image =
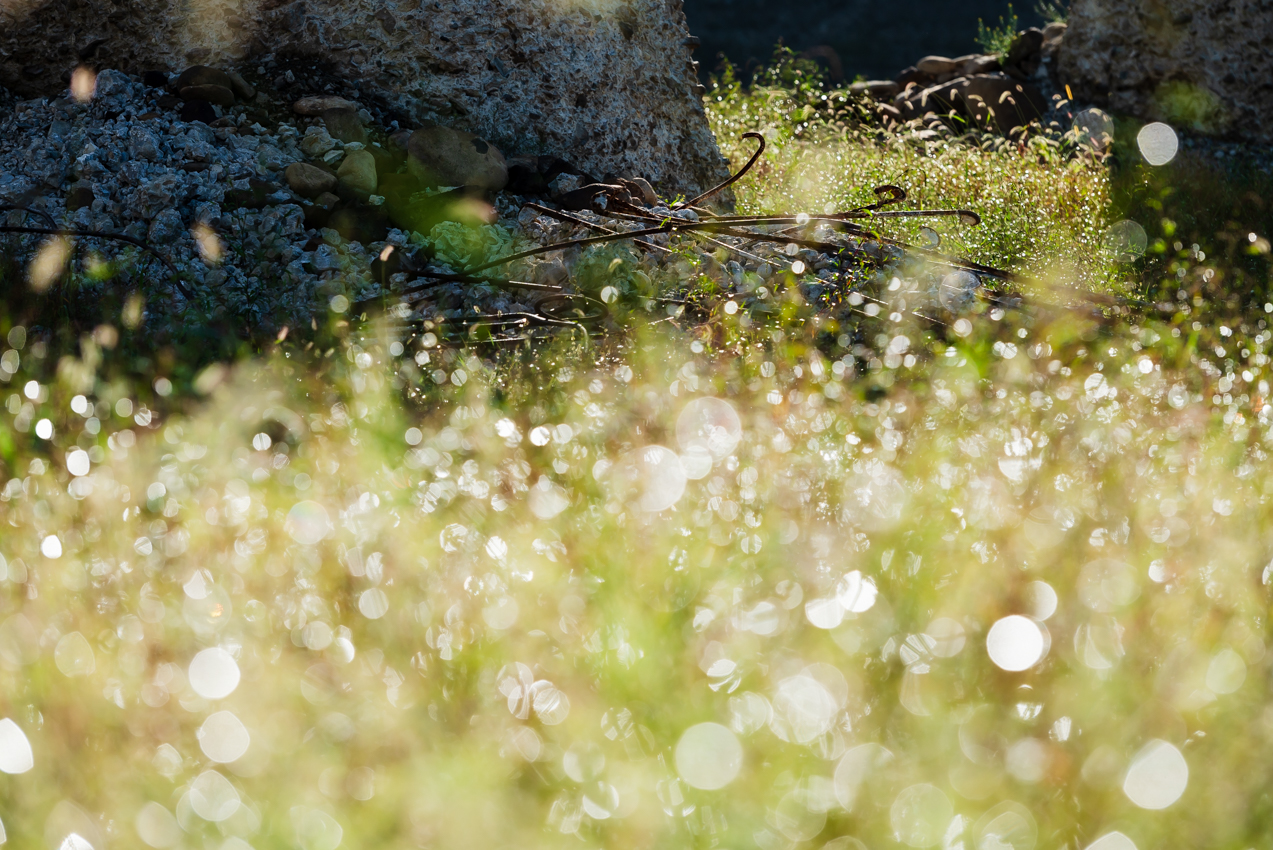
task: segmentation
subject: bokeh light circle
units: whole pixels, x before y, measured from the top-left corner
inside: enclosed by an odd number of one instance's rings
[[[1176,802],[1185,791],[1188,783],[1189,769],[1186,761],[1178,748],[1166,741],[1156,739],[1145,745],[1134,757],[1124,778],[1123,789],[1127,797],[1140,808],[1152,810],[1164,809]]]
[[[320,542],[327,536],[331,529],[330,519],[326,510],[319,502],[306,500],[296,504],[289,512],[285,524],[286,529],[295,541],[304,545],[314,545]]]
[[[199,651],[190,663],[187,673],[190,685],[197,694],[205,699],[220,699],[226,697],[236,689],[240,680],[240,670],[233,656],[217,646]]]
[[[716,460],[723,459],[732,453],[742,438],[741,419],[731,404],[721,399],[712,397],[702,397],[689,402],[681,412],[676,423],[677,442],[684,451],[696,446],[704,448]]]
[[[954,313],[963,312],[971,307],[975,299],[975,294],[981,284],[978,278],[970,272],[962,270],[958,270],[944,276],[939,286],[938,297],[941,305],[950,312]]]
[[[168,809],[159,803],[151,801],[145,804],[139,811],[133,824],[140,838],[149,846],[160,850],[177,846],[181,841],[183,833],[176,819]]]
[[[1117,831],[1113,831],[1102,836],[1087,847],[1086,850],[1139,850],[1134,842],[1127,836],[1121,832]]]
[[[708,722],[689,727],[682,735],[675,749],[675,761],[678,774],[689,786],[703,790],[717,790],[731,783],[739,774],[743,761],[743,750],[735,734],[725,726],[716,723]]]
[[[1144,228],[1137,222],[1130,220],[1123,220],[1114,224],[1106,231],[1104,243],[1105,248],[1118,263],[1130,263],[1144,255],[1148,245],[1148,237]]]
[[[978,850],[1033,850],[1037,843],[1038,835],[1037,823],[1027,807],[1012,801],[1005,801],[988,810],[977,822],[973,830]]]
[[[1109,147],[1113,140],[1115,126],[1112,117],[1098,108],[1089,108],[1081,111],[1074,116],[1072,123],[1072,128],[1078,144],[1096,151],[1103,151]]]
[[[1175,157],[1179,148],[1179,140],[1175,131],[1169,125],[1159,122],[1155,122],[1146,125],[1138,132],[1137,143],[1141,153],[1146,162],[1153,166],[1161,166],[1170,163]]]
[[[197,738],[200,748],[208,758],[217,763],[227,763],[235,761],[245,754],[250,744],[250,735],[243,723],[235,714],[229,711],[219,711],[212,714],[206,719],[197,732]]]
[[[869,787],[868,783],[893,760],[893,753],[878,743],[867,743],[850,748],[841,758],[833,775],[833,791],[836,799],[847,812],[853,810],[864,788]]]
[[[240,805],[240,796],[232,784],[221,774],[214,770],[207,770],[194,779],[190,786],[189,799],[191,807],[198,816],[207,821],[216,822],[223,821],[232,816]]]
[[[645,512],[656,513],[672,508],[680,499],[686,490],[687,477],[679,457],[668,448],[657,445],[650,445],[632,451],[623,456],[611,471],[610,476],[616,495]]]
[[[890,809],[890,821],[894,836],[897,840],[912,847],[925,848],[937,845],[941,840],[954,814],[953,807],[948,797],[938,788],[930,784],[922,783],[907,787],[896,798]]]
[[[0,721],[0,772],[13,775],[28,772],[34,765],[33,752],[27,737],[21,728],[10,718],[5,718]]]
[[[1011,615],[998,620],[989,630],[986,640],[987,651],[992,661],[1001,669],[1012,672],[1024,671],[1039,662],[1043,656],[1046,644],[1042,630],[1034,620],[1020,615]]]

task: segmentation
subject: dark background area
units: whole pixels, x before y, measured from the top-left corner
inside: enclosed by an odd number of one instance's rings
[[[980,51],[976,41],[979,17],[989,26],[998,26],[1000,17],[1008,18],[1007,0],[741,0],[685,0],[684,5],[691,33],[703,40],[696,53],[703,79],[717,70],[722,53],[749,78],[749,69],[768,61],[778,40],[799,52],[809,51],[835,74],[837,57],[842,78],[851,82],[859,73],[870,79],[888,78],[925,55],[936,54],[952,57]],[[1043,25],[1030,0],[1013,3],[1022,27]]]

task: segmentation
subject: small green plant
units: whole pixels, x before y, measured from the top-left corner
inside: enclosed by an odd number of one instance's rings
[[[1036,14],[1046,23],[1065,23],[1068,19],[1069,9],[1067,0],[1039,0],[1034,7]]]
[[[978,32],[976,41],[987,54],[1003,55],[1007,53],[1016,35],[1020,29],[1020,21],[1011,4],[1007,5],[1007,19],[1001,16],[997,27],[988,27],[982,19],[978,19]]]

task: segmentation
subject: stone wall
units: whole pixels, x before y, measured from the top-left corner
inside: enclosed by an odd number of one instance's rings
[[[1103,105],[1116,112],[1169,122],[1179,127],[1260,142],[1273,141],[1273,2],[1269,0],[1073,0],[1060,63],[1061,80],[1069,84],[1078,98]]]
[[[52,94],[64,90],[66,75],[80,62],[137,73],[149,69],[178,71],[192,63],[252,69],[261,56],[321,62],[330,74],[377,93],[416,123],[434,122],[471,131],[516,154],[540,153],[563,156],[587,171],[646,177],[667,193],[691,193],[716,183],[728,174],[702,109],[681,0],[216,0],[0,0],[0,85],[22,94]]]

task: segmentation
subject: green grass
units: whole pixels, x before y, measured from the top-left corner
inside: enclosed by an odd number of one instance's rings
[[[102,847],[320,848],[349,847],[897,847],[1083,847],[1116,830],[1139,846],[1259,847],[1271,828],[1264,767],[1273,753],[1268,677],[1271,498],[1267,223],[1256,172],[1216,170],[1190,158],[1157,172],[1134,162],[1124,139],[1105,165],[1045,139],[983,151],[981,139],[894,145],[858,121],[855,105],[788,64],[750,93],[723,86],[708,107],[725,149],[737,164],[751,152],[740,133],[761,128],[773,143],[764,165],[736,187],[741,210],[793,211],[864,202],[878,182],[905,186],[914,205],[972,207],[984,224],[942,234],[962,254],[1031,276],[1019,310],[980,304],[958,328],[912,317],[834,320],[786,288],[768,313],[714,311],[705,323],[649,324],[634,309],[625,332],[587,343],[565,339],[518,351],[445,349],[332,317],[319,333],[209,368],[177,340],[156,347],[118,323],[72,344],[4,324],[0,481],[0,707],[32,747],[32,769],[0,778],[0,818],[10,847],[58,847],[71,830]],[[211,698],[191,659],[211,646],[233,654],[242,681],[228,697]],[[1147,258],[1120,266],[1102,249],[1107,226],[1128,217],[1149,231]],[[0,766],[15,766],[14,733],[3,727]],[[1079,293],[1127,298],[1098,307]],[[251,742],[236,761],[238,728]]]
[[[983,20],[978,19],[978,31],[976,39],[977,43],[986,54],[1006,55],[1017,34],[1021,29],[1020,21],[1013,9],[1012,4],[1007,5],[1007,19],[1001,16],[997,26],[987,26]]]

